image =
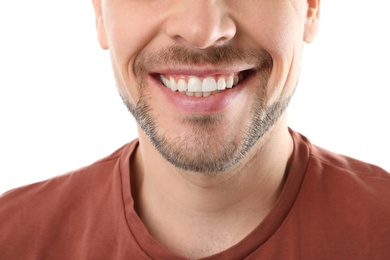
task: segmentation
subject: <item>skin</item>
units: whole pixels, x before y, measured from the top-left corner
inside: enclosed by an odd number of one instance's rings
[[[96,21],[99,44],[110,51],[113,69],[120,95],[138,122],[139,145],[131,162],[132,191],[137,212],[152,236],[169,250],[176,254],[191,258],[205,257],[225,250],[243,239],[259,224],[274,206],[283,186],[286,173],[289,168],[293,145],[286,123],[286,108],[297,83],[304,41],[310,43],[315,38],[319,16],[319,0],[265,0],[227,1],[157,0],[93,0],[96,14]],[[249,71],[238,86],[209,97],[195,98],[167,90],[158,79],[159,74],[187,79],[194,74],[201,78],[245,71]],[[217,50],[221,55],[215,55]]]

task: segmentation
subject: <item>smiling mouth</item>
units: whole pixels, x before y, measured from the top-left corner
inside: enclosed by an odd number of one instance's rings
[[[242,82],[248,75],[249,71],[243,71],[224,75],[214,75],[203,77],[188,75],[185,76],[181,75],[167,75],[159,74],[158,77],[162,84],[166,87],[170,89],[174,92],[178,92],[185,95],[189,96],[198,97],[206,97],[217,94],[223,91],[233,88]]]

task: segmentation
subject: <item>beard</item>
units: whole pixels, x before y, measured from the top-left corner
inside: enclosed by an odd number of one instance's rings
[[[282,98],[271,104],[267,104],[267,86],[273,65],[272,56],[263,50],[246,50],[225,46],[199,51],[192,51],[186,48],[177,46],[172,46],[161,50],[150,52],[141,52],[134,64],[134,71],[140,95],[138,102],[133,104],[125,96],[121,95],[125,104],[155,148],[166,160],[176,167],[185,171],[205,173],[211,175],[228,170],[240,162],[268,130],[272,127],[287,108],[292,95]],[[174,137],[170,137],[161,128],[156,112],[152,109],[150,97],[147,92],[146,78],[148,71],[152,71],[156,65],[173,64],[177,66],[184,65],[215,65],[222,66],[239,62],[255,64],[255,80],[258,84],[254,102],[250,110],[248,119],[242,127],[232,126],[239,130],[226,135],[218,135],[219,129],[226,129],[228,120],[226,115],[194,115],[179,119],[179,123],[187,128],[185,135],[178,133]]]

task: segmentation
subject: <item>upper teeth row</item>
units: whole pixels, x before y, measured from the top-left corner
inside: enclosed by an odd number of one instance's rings
[[[162,75],[160,75],[160,79],[162,83],[173,91],[178,91],[193,96],[207,96],[224,89],[231,88],[239,83],[242,79],[241,73],[238,75],[231,75],[226,79],[222,77],[216,78],[210,76],[205,78],[202,80],[195,76],[190,76],[187,83],[185,79],[179,79],[176,83],[176,81],[172,76],[168,79]]]

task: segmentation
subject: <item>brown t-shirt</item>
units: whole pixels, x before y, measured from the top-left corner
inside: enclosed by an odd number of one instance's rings
[[[206,259],[390,259],[390,174],[377,167],[329,152],[313,145],[304,137],[291,130],[295,145],[292,164],[283,190],[274,208],[258,227],[239,243],[229,249]],[[130,187],[129,159],[137,144],[137,140],[126,145],[109,156],[85,168],[45,181],[9,191],[0,197],[0,260],[55,259],[91,259],[95,260],[132,259],[184,259],[171,253],[156,241],[148,232],[134,210]]]

